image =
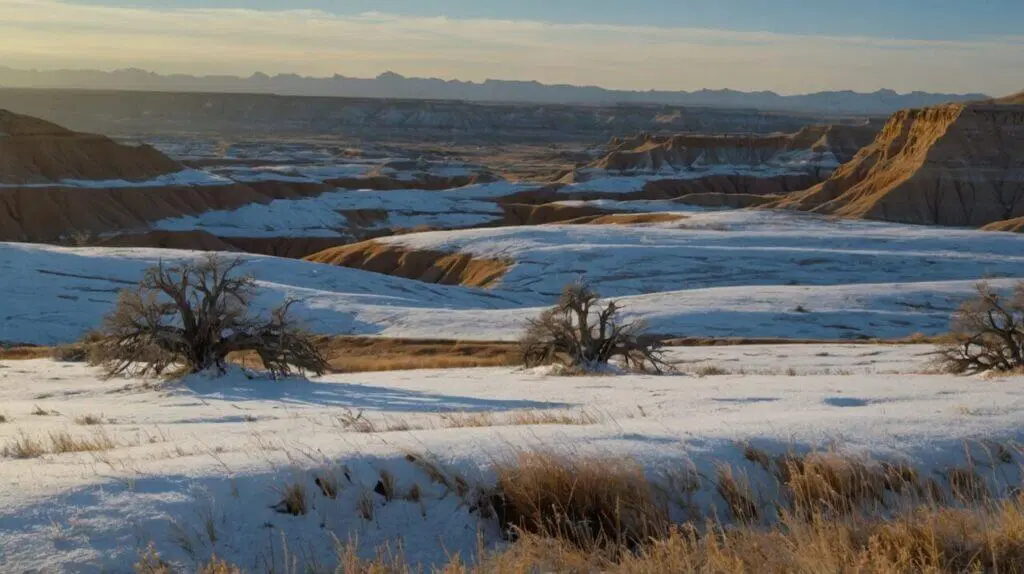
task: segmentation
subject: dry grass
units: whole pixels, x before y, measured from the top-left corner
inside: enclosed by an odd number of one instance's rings
[[[915,468],[826,452],[773,456],[753,446],[746,446],[743,455],[778,481],[778,495],[758,502],[739,470],[721,465],[713,478],[694,473],[678,483],[648,478],[634,460],[618,457],[564,455],[543,451],[520,452],[511,460],[495,462],[496,486],[485,494],[498,522],[514,541],[492,553],[481,547],[479,564],[467,564],[459,555],[430,571],[409,565],[399,550],[381,547],[375,560],[360,559],[354,545],[336,542],[337,572],[388,573],[434,572],[475,574],[540,572],[672,574],[683,572],[735,574],[754,572],[879,574],[980,572],[1024,574],[1024,495],[1019,490],[997,501],[987,489],[979,494],[980,477],[972,468],[951,469],[944,473],[953,492],[962,491],[959,501],[930,495],[934,483]],[[701,481],[711,481],[735,520],[721,522],[718,515],[693,515],[686,524],[672,524],[664,490],[696,492]],[[416,454],[406,459],[423,469],[431,480],[483,505],[483,498],[458,475]],[[367,490],[356,504],[356,513],[366,521],[374,520],[375,495]],[[421,494],[396,495],[392,479],[382,472],[378,495],[416,502]],[[151,549],[144,557],[148,569],[135,569],[145,574],[171,574],[170,570]],[[230,564],[215,559],[213,573],[238,573]],[[899,504],[884,501],[884,493],[908,495]]]
[[[49,434],[46,441],[23,433],[7,443],[1,452],[4,457],[24,459],[37,458],[46,454],[59,454],[104,451],[117,447],[115,441],[107,434],[99,431],[95,432],[89,437],[75,436],[65,431],[54,431]]]
[[[467,342],[447,340],[393,339],[362,337],[320,337],[317,342],[333,371],[349,373],[423,369],[469,368],[517,365],[521,363],[518,347],[515,343],[501,342]],[[256,365],[255,357],[244,355],[232,358],[239,363]]]
[[[279,490],[282,500],[272,507],[277,512],[284,514],[289,514],[293,516],[302,516],[307,514],[308,510],[308,502],[306,489],[303,484],[297,482],[286,485]]]
[[[698,377],[720,376],[728,374],[728,370],[713,364],[699,366],[695,373]]]
[[[116,445],[113,439],[105,433],[98,431],[93,433],[91,437],[76,437],[65,431],[50,432],[50,452],[57,454],[70,453],[103,451],[113,449]]]
[[[520,365],[522,361],[518,344],[513,342],[375,338],[371,337],[319,337],[317,342],[333,371],[353,373],[422,369],[470,368]],[[770,339],[766,338],[676,338],[663,340],[665,347],[720,346],[767,344],[811,344],[815,345],[838,344],[917,344],[934,342],[937,338],[920,336],[901,339],[827,340]],[[30,346],[0,348],[0,360],[26,360],[52,358],[59,351],[52,347]],[[259,367],[256,355],[239,354],[229,357],[233,361],[250,367]]]
[[[521,452],[514,461],[496,463],[495,470],[497,478],[495,501],[496,511],[503,529],[558,538],[571,542],[582,548],[614,546],[632,548],[653,537],[664,537],[671,527],[665,507],[659,503],[642,470],[633,460],[615,457],[572,457],[542,452]]]
[[[99,425],[103,424],[103,419],[101,415],[87,414],[75,418],[75,422],[80,425],[87,426],[92,426]]]
[[[602,423],[603,417],[589,411],[569,412],[553,410],[524,410],[505,413],[481,412],[465,412],[447,413],[442,415],[443,424],[444,428],[477,428],[503,426],[552,425],[589,425]]]
[[[139,560],[133,567],[134,574],[177,574],[178,571],[172,570],[172,566],[161,558],[154,545],[150,544],[146,551],[142,553]],[[242,569],[214,555],[209,562],[199,565],[194,571],[198,574],[242,574]]]
[[[2,453],[4,457],[9,458],[27,459],[40,457],[47,452],[46,445],[39,440],[24,434],[20,434],[19,436],[12,440],[3,448]]]

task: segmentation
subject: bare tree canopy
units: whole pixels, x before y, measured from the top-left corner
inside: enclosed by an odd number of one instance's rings
[[[300,329],[289,320],[288,311],[293,302],[289,300],[265,318],[249,316],[248,307],[255,290],[255,278],[237,272],[243,261],[239,259],[227,260],[211,254],[198,263],[185,263],[169,267],[162,264],[147,270],[137,288],[122,291],[114,310],[105,317],[93,361],[104,365],[111,376],[127,373],[142,374],[161,374],[170,368],[182,366],[191,374],[213,368],[224,373],[228,353],[253,351],[273,376],[287,376],[295,370],[321,374],[327,370],[327,363],[309,333]]]
[[[559,362],[568,366],[590,370],[607,364],[614,358],[619,358],[627,368],[661,373],[671,366],[664,358],[662,347],[658,339],[644,334],[645,326],[642,321],[622,322],[619,317],[620,305],[615,301],[609,301],[602,307],[599,303],[599,294],[583,281],[566,285],[557,304],[529,322],[520,343],[524,362],[528,367]]]
[[[1024,368],[1024,282],[1019,282],[1009,297],[1002,297],[985,282],[977,286],[978,296],[964,303],[953,315],[952,331],[939,350],[939,365],[945,371],[960,374],[988,371],[1011,371]]]

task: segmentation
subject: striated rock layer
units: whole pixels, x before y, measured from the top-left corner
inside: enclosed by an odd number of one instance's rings
[[[1024,216],[1024,106],[978,103],[949,105],[902,111],[893,115],[876,139],[824,182],[803,192],[791,195],[768,206],[811,211],[848,217],[874,219],[905,223],[959,226],[979,226]]]
[[[411,249],[404,246],[380,243],[371,240],[354,244],[331,248],[303,258],[308,261],[363,270],[431,283],[486,288],[494,285],[512,265],[509,261],[473,257],[466,253],[448,253],[440,251]]]
[[[774,168],[780,172],[802,173],[812,176],[826,175],[853,157],[860,148],[869,143],[877,132],[877,126],[865,125],[817,125],[805,127],[796,133],[766,136],[733,136],[679,135],[664,137],[641,134],[632,138],[612,140],[605,156],[588,167],[615,173],[659,173],[687,171],[695,172],[731,169],[738,173],[759,171]]]

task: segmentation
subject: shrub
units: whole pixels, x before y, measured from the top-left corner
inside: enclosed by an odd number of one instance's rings
[[[984,282],[977,286],[978,296],[962,304],[953,316],[952,331],[938,349],[939,367],[946,372],[965,374],[989,371],[1012,371],[1024,367],[1024,281],[1016,285],[1012,295],[1005,299]]]
[[[586,283],[578,282],[566,286],[557,304],[529,322],[520,343],[524,363],[528,367],[559,362],[569,367],[590,370],[606,365],[614,358],[619,358],[627,368],[662,372],[670,366],[664,358],[661,341],[644,334],[644,325],[642,321],[620,322],[619,313],[621,306],[615,301],[608,301],[602,308],[599,303],[599,294]]]
[[[239,275],[234,272],[242,265],[241,259],[225,260],[212,255],[198,263],[186,263],[171,267],[159,266],[148,269],[138,287],[122,291],[115,308],[105,319],[93,351],[92,362],[104,365],[110,377],[126,373],[159,375],[171,367],[181,366],[192,374],[212,368],[223,374],[228,353],[250,351],[257,355],[266,369],[276,376],[287,376],[295,369],[321,374],[327,370],[327,362],[310,334],[294,325],[288,317],[291,299],[272,312],[269,320],[250,316],[247,310],[255,290],[255,279],[250,275]]]

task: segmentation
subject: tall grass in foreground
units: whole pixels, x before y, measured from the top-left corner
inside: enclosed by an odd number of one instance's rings
[[[1019,484],[993,485],[982,478],[984,466],[949,468],[937,474],[904,465],[829,452],[775,456],[753,447],[746,447],[747,469],[764,469],[755,489],[742,469],[722,464],[710,477],[688,468],[650,476],[630,458],[558,454],[544,451],[523,451],[511,459],[494,462],[495,483],[487,489],[490,515],[508,532],[511,544],[498,550],[480,549],[480,557],[474,565],[457,556],[434,571],[450,573],[594,572],[663,574],[686,572],[719,573],[772,572],[817,573],[930,573],[963,572],[1024,573],[1024,497]],[[362,560],[351,545],[337,545],[337,567],[325,572],[366,573],[419,573],[397,553],[381,549],[376,559]],[[996,453],[994,460],[1017,469],[1020,452],[1012,445],[1011,461]],[[475,488],[451,488],[456,495],[467,496]]]

